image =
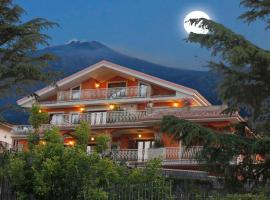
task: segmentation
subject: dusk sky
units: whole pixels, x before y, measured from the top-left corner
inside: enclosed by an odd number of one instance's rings
[[[133,0],[78,0],[74,1],[68,0],[15,0],[28,12],[24,19],[29,19],[35,17],[42,17],[59,23],[60,28],[55,28],[47,33],[52,37],[51,45],[57,45],[64,44],[73,39],[84,41],[98,41],[114,49],[126,54],[164,65],[181,68],[198,69],[202,66],[206,65],[207,61],[211,59],[209,52],[200,48],[198,44],[188,44],[183,39],[188,36],[183,27],[183,22],[184,18],[190,11],[197,10],[203,11],[209,15],[211,19],[223,24],[246,37],[256,44],[264,48],[269,49],[270,45],[269,32],[264,30],[265,24],[259,22],[250,25],[244,24],[236,18],[245,10],[239,4],[239,0]]]

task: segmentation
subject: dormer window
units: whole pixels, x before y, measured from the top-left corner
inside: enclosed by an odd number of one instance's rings
[[[79,100],[81,95],[81,87],[79,86],[77,86],[71,89],[71,100]]]

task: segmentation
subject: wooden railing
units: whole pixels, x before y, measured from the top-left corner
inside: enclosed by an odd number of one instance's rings
[[[82,113],[78,114],[80,113],[74,114],[76,113],[66,114],[57,114],[53,115],[51,121],[50,119],[50,124],[63,126],[68,125],[73,125],[78,124],[83,121],[89,122],[92,125],[101,125],[119,123],[123,123],[134,122],[147,115],[145,110],[135,110],[133,111],[112,111],[102,112]]]
[[[150,96],[150,87],[146,86],[135,86],[131,87],[125,87],[109,88],[91,89],[75,90],[63,91],[59,91],[57,95],[57,100],[58,102],[65,101],[71,101],[86,100],[90,100],[111,99],[132,98],[144,98]]]
[[[160,158],[163,162],[167,162],[176,161],[189,163],[192,162],[196,162],[196,158],[197,154],[201,151],[202,147],[200,146],[192,146],[194,147],[186,148],[172,148],[168,147],[164,148],[160,148],[140,149],[120,149],[122,150],[115,149],[111,151],[111,156],[113,160],[120,161],[135,161],[142,162],[155,158]]]

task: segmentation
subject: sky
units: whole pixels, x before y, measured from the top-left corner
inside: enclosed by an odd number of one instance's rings
[[[239,5],[240,0],[78,0],[74,1],[70,0],[16,0],[14,1],[24,8],[27,12],[23,19],[26,20],[36,17],[41,17],[58,23],[61,26],[47,32],[51,37],[50,46],[64,44],[71,40],[90,41],[98,41],[122,53],[156,63],[172,67],[201,70],[203,66],[207,66],[207,61],[213,59],[208,50],[203,49],[197,44],[186,43],[184,39],[188,36],[183,27],[183,22],[186,15],[190,12],[195,10],[199,10],[208,14],[213,20],[223,24],[234,31],[243,35],[257,45],[268,50],[270,46],[269,36],[270,30],[265,32],[265,23],[259,22],[249,25],[245,24],[237,18],[245,9]]]

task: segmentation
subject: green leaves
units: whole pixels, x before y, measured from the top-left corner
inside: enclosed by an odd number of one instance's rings
[[[257,182],[266,183],[270,176],[270,137],[257,138],[251,135],[249,136],[240,132],[236,131],[233,133],[220,132],[209,129],[197,124],[171,116],[168,116],[163,118],[161,126],[162,130],[176,139],[181,140],[183,144],[189,147],[193,145],[199,145],[204,146],[202,150],[197,156],[198,162],[199,160],[206,170],[217,175],[224,176],[227,184],[233,186],[238,185],[240,189],[247,180],[253,180],[255,185]],[[242,161],[236,163],[236,159],[242,157]],[[256,157],[261,159],[260,161],[256,160]],[[238,179],[241,175],[242,179]]]
[[[110,136],[104,134],[102,135],[98,135],[96,139],[96,148],[95,148],[98,153],[105,153],[106,149],[107,151],[109,147],[109,143],[111,139]]]
[[[82,148],[87,144],[89,135],[89,126],[82,122],[75,131],[76,140],[75,147],[65,147],[58,129],[55,128],[45,131],[42,142],[37,142],[32,144],[31,148],[27,151],[15,154],[11,154],[8,161],[3,168],[11,182],[14,189],[17,193],[19,199],[25,200],[33,198],[44,200],[56,200],[61,199],[70,200],[79,199],[77,200],[107,199],[109,192],[117,196],[117,192],[113,188],[122,188],[131,184],[136,184],[136,188],[142,191],[146,191],[143,184],[153,182],[158,186],[158,190],[162,190],[163,196],[169,196],[167,185],[164,184],[164,179],[161,175],[160,166],[160,160],[154,160],[149,162],[144,169],[128,169],[127,166],[118,164],[108,158],[104,158],[96,153],[87,156],[86,148]],[[107,136],[102,135],[100,141],[102,151],[107,143]],[[153,193],[152,188],[146,190]],[[139,182],[143,185],[138,186]]]
[[[88,122],[81,122],[79,126],[77,127],[76,128],[74,133],[74,137],[76,141],[76,145],[80,147],[84,150],[86,151],[86,148],[88,143],[90,132],[91,131]]]
[[[42,111],[39,105],[35,104],[34,103],[30,111],[29,123],[34,127],[32,128],[38,129],[42,124],[46,124],[48,122],[49,118],[48,113],[46,112],[42,112]]]
[[[270,12],[270,2],[267,0],[259,0],[261,1],[255,0],[241,0],[241,5],[249,9],[241,15],[238,18],[249,24],[252,22],[253,22],[258,19],[265,21],[267,24],[266,30],[270,28],[270,22],[269,18]]]
[[[29,85],[36,83],[43,82],[52,83],[59,73],[49,71],[49,69],[46,69],[48,62],[56,59],[54,55],[48,54],[38,55],[36,52],[38,48],[49,45],[50,37],[42,32],[57,26],[57,24],[42,18],[36,18],[26,22],[22,22],[21,18],[25,11],[18,5],[14,5],[13,0],[0,0],[0,77],[0,98],[12,95],[11,90],[22,94],[28,93]]]
[[[238,110],[244,110],[250,117],[250,126],[255,129],[261,128],[260,129],[261,134],[267,134],[270,129],[265,126],[270,120],[269,108],[270,102],[270,86],[269,82],[270,76],[270,52],[255,45],[240,35],[235,33],[221,24],[207,19],[192,19],[191,23],[201,23],[209,29],[209,34],[199,34],[191,33],[187,39],[187,42],[197,43],[211,51],[213,56],[217,56],[221,61],[217,62],[209,62],[210,69],[211,69],[221,74],[223,78],[218,89],[221,100],[229,106],[229,110],[233,111]],[[244,2],[250,2],[253,6],[254,1],[241,1]],[[265,3],[264,7],[267,7],[269,3]],[[260,6],[259,3],[255,6]]]

